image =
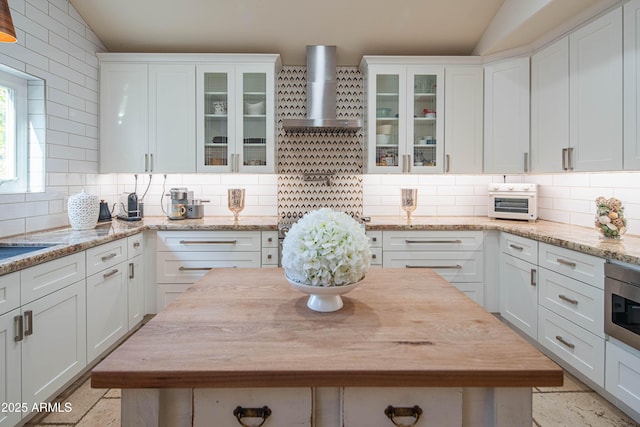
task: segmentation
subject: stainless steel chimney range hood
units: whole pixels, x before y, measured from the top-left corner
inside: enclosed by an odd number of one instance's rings
[[[361,119],[345,119],[336,117],[336,102],[337,94],[336,71],[336,46],[311,45],[306,47],[307,67],[307,114],[306,118],[297,118],[283,119],[283,127],[286,132],[331,132],[354,133],[362,128]]]

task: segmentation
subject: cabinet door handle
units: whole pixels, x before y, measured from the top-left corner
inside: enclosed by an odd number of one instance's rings
[[[129,263],[129,279],[133,279],[135,277],[134,264],[135,263]]]
[[[101,260],[104,262],[117,256],[117,253],[111,253],[107,255],[101,257]]]
[[[576,300],[561,294],[557,296],[561,299],[569,303],[574,305],[578,305],[578,301]]]
[[[567,164],[568,148],[563,148],[562,151],[562,170],[568,170]]]
[[[437,244],[458,244],[462,243],[462,241],[458,239],[454,240],[405,240],[406,245],[407,244],[432,244],[430,243]]]
[[[28,310],[24,312],[25,323],[24,333],[25,334],[23,335],[28,336],[33,334],[33,314],[32,310]]]
[[[440,269],[462,269],[462,265],[428,265],[424,266],[418,265],[405,265],[405,268],[419,268]]]
[[[568,148],[568,161],[567,159],[568,168],[569,170],[573,170],[573,152],[574,148],[573,147],[569,147],[571,148]]]
[[[556,340],[560,342],[567,347],[571,349],[575,349],[575,345],[567,341],[561,336],[555,336]]]
[[[536,286],[537,284],[536,280],[536,276],[537,270],[535,269],[531,269],[530,276],[530,285],[532,286]]]
[[[149,156],[150,160],[149,165],[149,172],[153,172],[154,168],[154,156],[152,152]]]
[[[20,315],[18,315],[14,317],[14,324],[15,330],[14,339],[15,343],[23,340],[23,317]]]
[[[236,244],[238,240],[227,240],[201,241],[196,241],[182,240],[178,243],[187,245],[192,244],[204,244],[209,245],[228,244]]]
[[[445,156],[445,172],[450,172],[450,156],[451,155],[447,154]]]
[[[148,155],[146,152],[144,155],[144,171],[147,172],[149,171],[148,162]]]
[[[525,249],[521,246],[520,246],[513,244],[509,244],[509,248],[510,246],[511,248],[519,251],[523,251]]]
[[[407,155],[407,169],[410,174],[411,171],[412,163],[411,156],[412,155]]]
[[[118,273],[118,269],[114,269],[107,273],[104,273],[103,276],[104,279],[108,278]]]
[[[267,419],[272,413],[271,409],[266,405],[261,408],[245,408],[238,406],[234,409],[233,414],[241,425],[245,427],[259,427],[263,425]],[[243,420],[243,418],[260,418],[263,420],[258,424],[246,424]]]
[[[180,266],[178,270],[181,271],[207,271],[212,269],[212,267],[188,267]]]
[[[529,172],[529,154],[530,153],[526,152],[524,154],[524,172]]]
[[[396,407],[389,405],[384,411],[385,415],[389,418],[394,425],[400,427],[411,427],[416,425],[421,416],[423,412],[421,408],[417,405],[410,407]],[[409,424],[404,424],[397,420],[396,421],[396,417],[412,417],[415,419]]]
[[[559,258],[557,258],[556,261],[560,264],[573,268],[577,267],[576,266],[576,263]]]

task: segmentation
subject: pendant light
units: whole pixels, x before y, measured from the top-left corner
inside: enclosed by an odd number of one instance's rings
[[[16,42],[16,36],[15,29],[13,24],[9,6],[8,5],[8,0],[0,0],[0,42]]]

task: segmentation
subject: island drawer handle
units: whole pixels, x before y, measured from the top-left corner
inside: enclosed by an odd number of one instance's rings
[[[509,248],[510,247],[514,249],[519,251],[523,251],[525,249],[521,246],[520,246],[513,244],[509,244]]]
[[[207,271],[212,269],[212,267],[188,267],[180,266],[179,269],[179,271]]]
[[[460,265],[433,265],[429,266],[429,265],[425,266],[411,265],[405,265],[405,268],[420,268],[441,269],[460,269],[464,268]]]
[[[557,336],[554,338],[566,346],[571,349],[575,349],[575,345],[571,343],[566,341],[562,336]]]
[[[559,258],[558,257],[556,261],[560,264],[573,268],[577,267],[576,266],[576,263]]]
[[[215,241],[217,240],[211,241],[196,241],[180,240],[179,243],[182,244],[188,245],[189,244],[203,244],[201,245],[208,244],[214,244],[212,245],[219,244],[236,244],[238,240],[223,240]]]
[[[417,405],[410,407],[396,407],[389,405],[384,411],[385,415],[389,418],[394,425],[400,427],[408,427],[415,426],[421,416],[423,412],[421,408]],[[395,419],[397,417],[413,417],[414,421],[410,424],[403,424]]]
[[[571,304],[578,305],[578,301],[576,300],[561,294],[557,296],[559,297],[559,298]]]
[[[405,240],[406,245],[407,244],[458,244],[462,243],[462,241],[458,239],[455,240]]]
[[[238,406],[234,409],[233,414],[241,425],[245,427],[259,427],[263,425],[267,419],[272,413],[271,409],[266,405],[261,408],[245,408]],[[262,421],[258,424],[246,424],[243,420],[243,418],[262,418]]]
[[[108,255],[102,256],[101,259],[103,262],[113,258],[117,256],[117,253],[111,253]]]

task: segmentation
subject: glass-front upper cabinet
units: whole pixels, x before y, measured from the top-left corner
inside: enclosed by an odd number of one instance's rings
[[[279,55],[264,55],[271,59],[265,63],[252,63],[209,65],[199,65],[197,80],[198,112],[198,141],[197,168],[198,172],[275,173],[275,75],[280,67]]]
[[[401,65],[372,65],[363,60],[361,68],[365,73],[367,93],[367,130],[366,157],[368,173],[418,173],[443,172],[444,151],[443,146],[443,120],[437,116],[444,111],[443,83],[444,67],[432,66],[413,67]]]

